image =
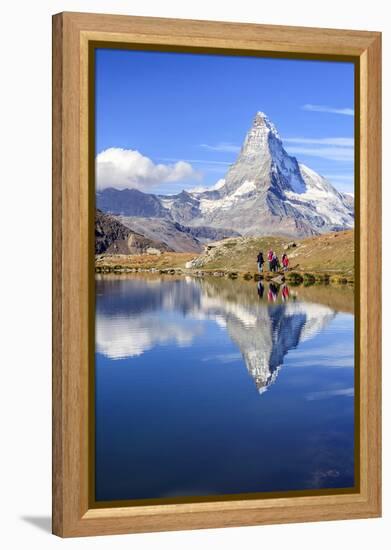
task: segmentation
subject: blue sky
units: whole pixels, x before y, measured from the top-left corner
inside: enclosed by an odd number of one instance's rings
[[[353,192],[354,84],[354,66],[350,63],[273,59],[263,58],[98,49],[96,53],[96,153],[116,169],[107,171],[101,179],[103,186],[125,187],[124,176],[128,178],[126,186],[133,186],[147,192],[172,194],[188,188],[213,186],[224,175],[229,165],[235,161],[240,146],[257,111],[264,111],[277,127],[288,152],[302,162],[326,177],[341,191]],[[128,174],[134,171],[134,180]]]

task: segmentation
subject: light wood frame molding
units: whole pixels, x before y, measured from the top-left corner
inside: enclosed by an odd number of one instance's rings
[[[267,524],[277,523],[377,517],[381,514],[381,34],[377,32],[291,27],[77,13],[62,13],[53,16],[53,533],[62,537]],[[356,493],[226,501],[147,505],[111,508],[89,506],[89,398],[88,387],[91,350],[89,333],[91,293],[88,262],[92,222],[89,206],[90,185],[88,80],[90,42],[129,43],[138,47],[195,48],[252,54],[304,57],[343,56],[354,59],[358,68],[359,112],[358,120],[359,144],[356,148],[356,179],[359,189],[357,240],[359,310],[356,317],[360,336],[358,344],[360,376],[359,381],[360,487]]]

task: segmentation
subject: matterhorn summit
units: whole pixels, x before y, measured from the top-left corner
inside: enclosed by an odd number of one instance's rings
[[[242,146],[241,152],[241,156],[245,157],[259,157],[259,152],[267,149],[269,140],[269,136],[278,140],[281,139],[274,124],[270,121],[265,113],[259,111],[256,115],[251,128],[248,132]]]
[[[243,235],[256,236],[260,235],[307,236],[325,232],[352,228],[354,224],[354,212],[351,198],[339,192],[324,178],[306,166],[298,163],[297,159],[287,153],[277,130],[265,113],[257,112],[236,160],[229,168],[224,178],[225,182],[216,190],[193,194],[187,201],[192,201],[193,218],[185,221],[191,225],[203,225],[219,228],[230,227]]]
[[[281,195],[285,190],[304,194],[306,188],[296,159],[288,155],[283,147],[281,139],[275,126],[264,113],[258,112],[249,131],[246,136],[237,160],[229,170],[225,178],[226,182],[224,189],[225,195],[233,192],[246,182],[251,183],[254,189],[261,193],[272,188]]]

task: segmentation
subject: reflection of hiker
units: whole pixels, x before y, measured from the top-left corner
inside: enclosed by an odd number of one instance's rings
[[[279,290],[279,287],[273,283],[270,283],[269,286],[268,297],[268,301],[273,301],[274,303],[277,299]]]
[[[257,257],[258,271],[260,274],[263,270],[263,268],[264,260],[262,251],[260,251]]]
[[[273,252],[271,248],[268,253],[268,259],[269,267],[269,271],[272,271],[273,263]]]
[[[282,257],[282,263],[284,272],[285,271],[287,271],[289,264],[289,260],[287,254],[284,253]]]
[[[280,266],[280,264],[277,256],[274,252],[272,258],[272,269],[270,269],[274,272],[276,272],[279,270]]]
[[[261,281],[258,281],[257,288],[258,295],[260,299],[262,299],[264,294],[264,287]]]
[[[283,301],[287,301],[289,298],[289,288],[284,284],[282,288],[282,297]]]

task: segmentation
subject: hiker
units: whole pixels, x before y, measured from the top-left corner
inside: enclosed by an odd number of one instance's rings
[[[264,260],[262,251],[260,251],[257,257],[258,271],[260,274],[263,270],[263,268]]]
[[[273,301],[274,303],[277,299],[279,290],[279,287],[273,283],[270,283],[269,286],[268,296],[268,300],[269,302]]]
[[[261,281],[258,281],[257,288],[257,292],[260,299],[263,299],[264,291],[264,287]]]
[[[268,253],[268,255],[269,271],[272,271],[273,263],[273,256],[274,254],[272,249],[270,249]]]
[[[282,297],[283,301],[287,301],[289,298],[289,289],[287,285],[285,283],[282,288]]]
[[[273,254],[272,259],[272,270],[273,272],[277,272],[279,270],[280,266],[280,264],[277,256],[274,252]]]
[[[284,253],[282,257],[282,260],[283,270],[286,271],[288,270],[289,262],[289,260],[287,254]]]

